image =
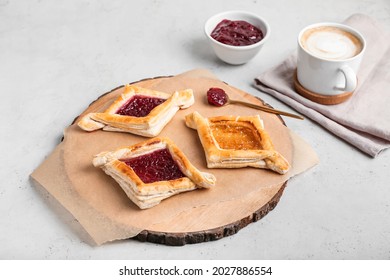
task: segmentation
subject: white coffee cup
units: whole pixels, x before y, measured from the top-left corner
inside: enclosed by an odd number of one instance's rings
[[[346,25],[335,23],[317,23],[306,27],[299,33],[298,40],[297,73],[297,79],[300,85],[307,90],[315,94],[330,96],[334,96],[352,92],[354,91],[357,85],[357,73],[361,63],[366,46],[365,38],[356,30]]]

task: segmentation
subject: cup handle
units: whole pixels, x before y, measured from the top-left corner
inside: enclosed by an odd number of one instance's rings
[[[357,77],[354,71],[347,65],[345,65],[341,67],[340,66],[339,70],[344,76],[345,80],[345,84],[344,87],[337,87],[336,85],[335,89],[340,90],[346,92],[351,92],[356,88],[357,84]]]

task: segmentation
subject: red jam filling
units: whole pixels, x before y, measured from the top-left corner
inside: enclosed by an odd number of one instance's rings
[[[207,92],[207,99],[209,104],[212,105],[220,107],[226,104],[228,100],[228,97],[224,90],[220,88],[210,88]]]
[[[140,95],[136,95],[131,98],[121,107],[117,110],[116,114],[131,116],[138,117],[144,117],[148,115],[152,109],[166,101],[166,99],[159,98]]]
[[[168,149],[161,149],[148,154],[129,159],[121,160],[131,167],[140,179],[145,183],[151,183],[159,181],[166,181],[173,180],[185,177],[172,157]]]
[[[263,39],[264,35],[260,29],[245,21],[240,20],[234,21],[224,19],[219,23],[211,33],[211,37],[220,42],[224,44],[235,46],[245,46],[254,44],[258,42]]]

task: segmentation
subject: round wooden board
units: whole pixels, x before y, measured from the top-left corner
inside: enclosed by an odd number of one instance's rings
[[[180,233],[174,232],[159,232],[148,230],[144,230],[136,236],[135,235],[134,239],[145,242],[145,241],[153,243],[164,244],[172,246],[181,246],[187,244],[191,244],[216,240],[235,234],[241,229],[254,222],[258,221],[275,208],[279,201],[287,184],[287,181],[278,187],[279,191],[267,203],[253,213],[234,222],[217,228],[206,229],[201,231],[191,232],[184,232]]]
[[[198,190],[174,196],[165,200],[160,204],[150,209],[141,210],[131,203],[113,179],[106,175],[100,170],[91,166],[91,156],[99,151],[114,149],[127,143],[131,144],[145,140],[145,138],[125,133],[116,133],[99,131],[90,133],[84,132],[75,125],[65,135],[64,162],[68,177],[74,186],[79,196],[85,198],[92,207],[98,208],[103,205],[102,196],[112,198],[112,205],[107,206],[107,216],[119,224],[128,224],[140,229],[138,234],[132,238],[137,240],[175,246],[216,240],[236,233],[245,226],[262,218],[268,213],[275,208],[280,199],[287,184],[287,179],[280,182],[280,175],[270,171],[251,168],[230,170],[214,169],[207,170],[203,151],[196,133],[182,124],[183,116],[192,111],[179,112],[163,131],[161,136],[169,136],[179,147],[187,145],[194,146],[193,150],[184,149],[183,151],[194,165],[204,171],[215,174],[223,186],[211,191],[207,190]],[[249,115],[256,113],[260,114],[267,126],[271,127],[269,133],[275,140],[274,145],[288,160],[292,160],[292,141],[286,133],[272,128],[285,125],[283,120],[278,116],[242,108],[222,109],[214,114],[226,114],[226,112],[244,112]],[[123,85],[101,96],[88,107],[74,122],[87,113],[100,111],[121,93]],[[171,77],[159,77],[145,80],[135,83],[140,86],[165,90],[169,90],[168,82]],[[261,180],[263,175],[278,183],[257,189],[253,186],[240,185],[242,180],[249,176],[254,176],[251,181]],[[189,82],[196,87],[197,81],[201,79],[203,87],[213,85],[230,88],[226,84],[206,77],[198,78]],[[236,94],[240,95],[249,101],[264,104],[261,100],[239,90],[233,88]],[[203,102],[200,107],[192,108],[205,110],[204,114],[208,116],[215,108],[207,108],[203,101],[195,96],[198,104]],[[83,187],[89,183],[88,175],[93,180],[101,182],[101,186],[95,185],[97,195],[90,187]],[[143,228],[142,221],[155,216],[159,220]],[[222,200],[212,204],[204,202],[212,194]],[[188,210],[184,204],[195,203]],[[182,82],[181,80],[175,84],[176,88]],[[80,152],[74,153],[77,148]]]

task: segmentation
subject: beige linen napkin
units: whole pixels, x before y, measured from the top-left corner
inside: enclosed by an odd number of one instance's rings
[[[321,105],[304,98],[295,91],[293,84],[293,77],[296,66],[296,53],[291,55],[279,65],[262,74],[255,79],[255,86],[262,91],[270,94],[321,125],[333,133],[374,158],[382,151],[390,146],[390,35],[374,19],[362,14],[354,14],[345,21],[346,24],[360,31],[366,39],[367,45],[366,52],[358,74],[359,85],[350,99],[343,103],[336,105]]]

